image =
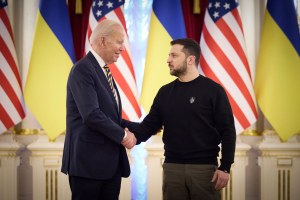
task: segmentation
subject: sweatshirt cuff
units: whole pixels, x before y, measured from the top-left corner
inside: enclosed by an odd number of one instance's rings
[[[222,161],[221,164],[218,169],[227,173],[230,173],[231,165],[231,163],[230,162]]]

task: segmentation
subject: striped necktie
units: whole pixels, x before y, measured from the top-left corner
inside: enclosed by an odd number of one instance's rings
[[[110,70],[108,66],[106,65],[102,67],[105,69],[108,81],[109,84],[114,96],[117,103],[118,103],[117,98],[116,91],[113,84],[113,78]]]

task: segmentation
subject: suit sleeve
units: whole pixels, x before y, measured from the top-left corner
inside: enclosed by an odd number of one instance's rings
[[[99,107],[98,98],[95,85],[96,76],[95,69],[90,65],[82,63],[75,67],[68,81],[68,87],[70,87],[74,100],[81,116],[84,124],[85,124],[90,128],[98,133],[102,134],[117,143],[121,143],[122,140],[125,134],[123,129],[116,123],[108,117],[103,112]]]
[[[138,127],[139,123],[135,122],[127,121],[129,120],[122,119],[122,120],[121,124],[122,128],[128,128],[131,132]]]

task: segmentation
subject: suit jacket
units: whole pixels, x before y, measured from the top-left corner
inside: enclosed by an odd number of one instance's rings
[[[121,118],[122,105],[120,100],[118,106],[108,82],[106,76],[91,52],[89,52],[86,56],[76,63],[72,68],[69,75],[67,86],[67,100],[66,105],[67,107],[66,132],[61,171],[72,176],[76,176],[94,179],[110,179],[115,173],[119,166],[123,177],[128,177],[130,174],[130,167],[125,147],[120,144],[124,136],[124,128],[127,127],[132,130],[136,127],[137,123],[126,121]],[[115,86],[119,101],[120,97],[116,85]]]

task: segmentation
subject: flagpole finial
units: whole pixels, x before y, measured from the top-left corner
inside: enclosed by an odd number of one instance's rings
[[[76,0],[75,9],[75,14],[82,14],[82,0]]]
[[[200,14],[201,11],[200,6],[200,0],[194,0],[193,3],[194,1],[193,8],[193,13],[196,14]]]

